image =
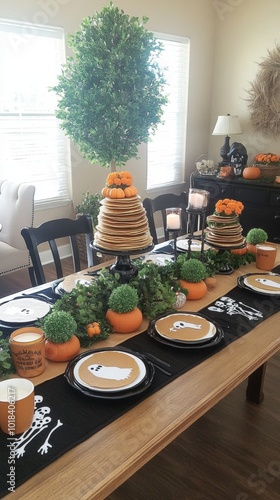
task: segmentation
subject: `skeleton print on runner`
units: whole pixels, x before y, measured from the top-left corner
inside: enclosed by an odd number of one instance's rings
[[[208,310],[211,311],[226,314],[230,316],[236,315],[240,315],[250,320],[254,320],[256,321],[263,317],[263,313],[260,311],[240,301],[236,301],[227,296],[223,296],[216,301],[213,306],[208,307]]]
[[[34,410],[35,410],[32,424],[30,428],[23,433],[20,437],[15,440],[14,452],[16,458],[20,458],[24,455],[26,448],[34,439],[46,429],[49,431],[44,441],[37,451],[39,453],[42,455],[48,453],[49,448],[52,448],[52,444],[50,442],[52,435],[63,423],[58,419],[55,425],[52,427],[52,419],[50,415],[51,411],[50,407],[46,406],[38,407],[43,401],[43,397],[39,395],[35,395],[35,405]]]

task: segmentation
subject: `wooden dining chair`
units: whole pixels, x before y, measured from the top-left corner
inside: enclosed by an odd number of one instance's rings
[[[93,240],[93,231],[91,218],[83,214],[82,216],[74,220],[65,218],[52,220],[43,223],[37,227],[24,227],[21,232],[30,255],[32,265],[29,269],[29,273],[32,286],[40,285],[46,282],[44,271],[38,248],[41,243],[48,243],[53,257],[57,278],[62,278],[63,276],[61,261],[56,241],[57,239],[68,237],[71,245],[74,272],[81,271],[81,263],[77,240],[77,235],[84,234],[86,239],[88,267],[98,264],[96,252],[90,248],[89,242]]]
[[[143,199],[143,205],[146,211],[148,221],[151,235],[153,239],[154,245],[158,244],[158,240],[157,235],[155,221],[155,213],[159,212],[161,215],[164,231],[164,238],[166,241],[170,239],[170,232],[166,230],[166,209],[174,207],[182,207],[182,227],[181,234],[186,234],[186,210],[188,202],[187,201],[187,192],[181,192],[178,196],[172,193],[164,194],[160,195],[153,199],[147,198]]]

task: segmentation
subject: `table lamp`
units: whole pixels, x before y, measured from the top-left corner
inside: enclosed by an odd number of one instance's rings
[[[230,159],[228,158],[228,154],[230,150],[229,139],[230,141],[230,135],[242,134],[241,126],[240,125],[238,116],[228,114],[224,116],[218,116],[216,124],[212,133],[212,135],[225,135],[225,141],[223,145],[220,150],[220,154],[222,158],[222,162],[219,163],[219,165],[227,165],[230,163]]]

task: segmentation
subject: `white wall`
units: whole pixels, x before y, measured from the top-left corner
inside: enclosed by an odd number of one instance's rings
[[[218,2],[213,1],[213,5],[216,12],[217,20],[212,104],[209,134],[209,151],[219,159],[219,150],[223,143],[223,138],[211,135],[218,115],[231,114],[238,114],[244,134],[231,137],[231,142],[235,141],[243,143],[246,147],[249,155],[248,162],[250,164],[254,155],[259,152],[274,152],[280,155],[280,148],[279,141],[264,137],[260,134],[253,132],[250,122],[250,114],[246,99],[248,95],[246,91],[250,88],[250,83],[254,80],[259,69],[258,65],[268,54],[268,49],[273,50],[276,44],[280,43],[279,23],[280,17],[280,0],[223,0]]]
[[[212,91],[215,33],[216,14],[211,0],[173,0],[172,2],[160,0],[115,0],[114,4],[125,11],[129,15],[141,17],[146,15],[149,19],[147,28],[154,31],[190,37],[191,54],[189,91],[186,172],[186,179],[188,184],[188,173],[192,171],[194,166],[194,160],[203,152],[207,152],[209,137]],[[32,23],[36,23],[62,26],[67,33],[73,33],[78,29],[83,18],[108,5],[110,1],[94,0],[0,0],[0,17],[28,21]],[[76,148],[72,147],[72,162],[73,196],[74,206],[79,202],[83,192],[87,190],[94,192],[99,192],[103,186],[108,172],[99,166],[91,165],[83,159]],[[146,182],[146,145],[142,145],[139,150],[141,159],[137,161],[133,160],[129,161],[127,165],[134,177],[134,181],[143,199],[147,194],[145,190]],[[53,210],[36,212],[35,219],[35,225],[46,219],[64,216],[73,216],[72,206],[66,206]]]

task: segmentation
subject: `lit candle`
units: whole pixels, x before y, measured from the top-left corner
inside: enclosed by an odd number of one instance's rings
[[[16,342],[25,342],[23,343],[29,342],[33,342],[38,340],[42,337],[41,336],[39,333],[27,332],[28,333],[23,333],[16,336],[12,339]]]
[[[167,229],[170,230],[179,230],[181,226],[180,217],[180,215],[176,213],[171,213],[167,215],[166,219]]]
[[[196,193],[190,193],[189,196],[189,204],[191,208],[194,208],[199,209],[203,207],[204,203],[204,197],[202,194]]]

